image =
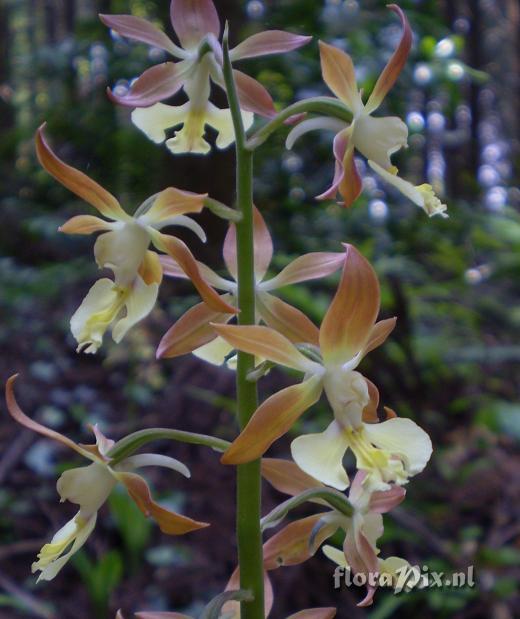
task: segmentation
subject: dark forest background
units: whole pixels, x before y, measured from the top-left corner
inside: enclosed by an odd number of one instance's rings
[[[520,392],[520,216],[518,111],[520,6],[516,0],[402,0],[416,35],[411,59],[381,111],[405,117],[410,130],[410,148],[396,162],[405,178],[429,181],[449,206],[450,219],[432,219],[381,185],[364,169],[366,190],[350,211],[312,200],[328,185],[332,171],[330,134],[312,135],[285,152],[283,130],[259,151],[255,199],[275,236],[275,269],[307,250],[338,251],[343,240],[356,244],[374,263],[383,285],[382,315],[400,317],[392,338],[364,361],[363,372],[381,388],[383,403],[412,418],[431,434],[436,449],[428,469],[409,484],[407,501],[387,518],[381,554],[405,556],[410,562],[448,573],[475,565],[475,588],[425,590],[396,596],[380,590],[372,609],[356,609],[360,590],[333,591],[333,566],[320,553],[305,565],[275,572],[273,578],[277,599],[273,619],[307,607],[337,605],[339,619],[436,618],[512,619],[519,614]],[[0,0],[0,378],[20,371],[19,397],[28,414],[82,442],[88,439],[87,422],[98,421],[107,435],[118,438],[137,428],[166,425],[230,438],[233,434],[233,372],[203,364],[192,356],[156,363],[154,352],[161,335],[197,298],[188,282],[166,282],[154,313],[117,347],[108,339],[97,357],[77,356],[68,328],[69,319],[97,275],[91,253],[93,240],[65,237],[56,231],[65,218],[85,211],[85,206],[41,170],[34,155],[33,134],[42,121],[60,157],[90,174],[120,198],[130,213],[149,195],[170,184],[203,192],[229,204],[232,199],[234,179],[233,149],[206,157],[176,157],[148,141],[130,122],[128,110],[115,107],[105,96],[106,85],[125,85],[162,55],[109,34],[96,17],[98,13],[131,13],[168,23],[167,0]],[[70,454],[13,424],[2,407],[0,422],[0,618],[80,619],[113,617],[117,608],[171,610],[193,614],[225,585],[235,563],[233,470],[218,466],[217,455],[185,445],[163,446],[167,452],[188,463],[193,473],[189,483],[167,474],[149,475],[162,500],[214,525],[185,538],[166,538],[140,516],[123,494],[115,493],[102,513],[90,542],[54,582],[36,585],[29,566],[44,541],[74,513],[74,505],[59,505],[54,483],[59,472],[75,463]],[[229,19],[235,41],[265,28],[283,28],[323,38],[351,52],[365,90],[370,88],[400,36],[398,22],[381,0],[286,0],[282,2],[225,0],[216,2],[221,17]],[[246,70],[267,86],[280,107],[305,96],[327,93],[320,76],[316,40],[297,54],[249,62]],[[320,322],[337,280],[283,289],[281,295]],[[186,235],[195,256],[219,269],[225,224],[208,213],[199,218],[211,241],[204,245]],[[324,405],[294,428],[293,434],[323,427],[328,414]],[[289,384],[290,379],[277,370],[260,384],[263,395]],[[274,445],[272,455],[287,456],[290,436]],[[265,510],[283,498],[266,488]],[[217,104],[225,106],[223,93],[214,93]]]

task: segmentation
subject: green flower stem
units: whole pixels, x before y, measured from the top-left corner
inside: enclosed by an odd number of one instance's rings
[[[327,505],[347,517],[352,517],[354,510],[348,499],[340,492],[332,488],[318,487],[309,489],[287,500],[279,505],[262,519],[261,524],[262,531],[278,525],[287,515],[291,510],[309,501]]]
[[[212,198],[208,197],[204,199],[204,204],[206,208],[207,208],[216,215],[221,218],[236,223],[242,220],[242,214],[237,210],[226,205]]]
[[[224,79],[235,131],[237,175],[237,207],[242,215],[241,221],[236,224],[237,237],[238,289],[238,306],[240,310],[238,321],[240,325],[250,325],[255,323],[255,292],[253,238],[253,152],[246,147],[246,136],[230,60],[226,26],[223,43],[224,55]],[[260,460],[237,466],[237,538],[240,575],[240,588],[253,592],[253,601],[241,601],[241,619],[265,619],[263,584],[263,560],[262,535],[260,527],[261,507],[261,479]],[[247,376],[254,368],[254,356],[239,351],[236,377],[238,421],[241,429],[247,424],[257,407],[258,401],[256,383],[248,381]]]
[[[294,116],[309,113],[315,113],[321,115],[335,117],[347,123],[352,122],[352,115],[342,103],[337,99],[330,97],[317,97],[307,99],[294,103],[281,112],[249,138],[246,143],[247,149],[253,151],[264,143],[270,136],[274,132],[284,125],[285,121]]]
[[[118,441],[107,454],[112,460],[111,464],[116,464],[133,453],[147,443],[160,440],[169,440],[205,446],[221,452],[225,452],[230,445],[230,442],[212,436],[165,428],[151,428],[132,433]]]

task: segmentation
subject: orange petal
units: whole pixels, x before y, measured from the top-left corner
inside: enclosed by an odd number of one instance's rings
[[[322,41],[319,41],[322,74],[324,80],[332,92],[342,101],[343,101],[352,112],[356,111],[361,103],[356,81],[354,66],[351,57],[343,51]]]
[[[295,613],[286,619],[333,619],[336,615],[336,609],[332,607],[308,609]]]
[[[69,234],[91,234],[100,231],[108,231],[113,229],[112,225],[108,222],[97,217],[89,215],[79,215],[73,217],[60,226],[58,230],[61,232]]]
[[[198,194],[178,189],[173,187],[169,187],[159,193],[152,206],[143,216],[152,223],[160,223],[170,218],[190,213],[200,213],[204,206],[204,200],[208,194]]]
[[[338,185],[338,193],[342,196],[344,207],[350,207],[357,199],[362,191],[362,180],[356,165],[354,155],[354,146],[347,147],[343,161],[343,167],[344,173]]]
[[[151,496],[150,490],[145,480],[140,476],[134,473],[121,472],[117,473],[117,477],[125,486],[130,496],[144,515],[148,517],[152,517],[158,524],[163,533],[171,535],[182,535],[195,530],[207,527],[209,523],[199,522],[162,507],[153,500]]]
[[[323,357],[326,363],[344,363],[354,358],[364,347],[372,331],[380,307],[380,292],[379,283],[375,272],[369,262],[351,245],[345,245],[347,253],[341,281],[339,287],[323,321],[320,331],[320,346]]]
[[[262,283],[262,290],[268,291],[288,285],[325,277],[334,273],[343,265],[346,255],[342,252],[312,252],[299,257],[291,262],[275,277]]]
[[[283,493],[295,496],[306,490],[324,485],[320,482],[301,470],[294,461],[274,458],[263,458],[261,464],[262,476],[277,490]]]
[[[311,546],[310,541],[313,531],[315,527],[324,514],[320,513],[292,522],[269,539],[263,546],[264,552],[264,567],[268,570],[273,570],[283,566],[288,566],[300,564],[312,557],[315,551],[324,540],[323,535],[327,534],[325,538],[330,535],[330,531],[326,527],[318,534],[317,543]]]
[[[385,406],[383,407],[386,415],[385,420],[386,420],[399,417],[398,416],[397,414],[392,408]]]
[[[399,6],[392,4],[387,7],[399,16],[403,30],[402,36],[399,44],[377,81],[365,107],[367,113],[370,114],[377,109],[390,89],[391,89],[402,70],[407,60],[412,45],[413,37],[412,31],[406,16]]]
[[[161,283],[163,275],[163,269],[157,253],[148,249],[143,260],[138,270],[140,276],[147,285],[154,283]]]
[[[117,199],[97,183],[78,170],[60,160],[54,153],[46,142],[43,132],[45,126],[45,122],[38,130],[35,137],[36,143],[36,150],[39,161],[46,171],[68,189],[93,206],[109,219],[126,221],[130,218],[121,207]]]
[[[276,111],[272,97],[262,84],[257,80],[237,70],[233,70],[234,77],[241,108],[242,110],[252,112],[267,118],[271,118],[276,115]]]
[[[282,334],[292,342],[297,343],[307,343],[319,345],[319,330],[303,312],[268,293],[262,292],[258,292],[256,296],[257,306],[258,313],[263,321],[271,328]]]
[[[154,231],[151,233],[153,241],[157,248],[169,254],[183,270],[197,289],[205,303],[211,308],[219,312],[228,312],[232,314],[238,313],[237,309],[228,304],[223,301],[221,296],[207,283],[201,274],[198,264],[193,255],[185,243],[174,237]]]
[[[225,322],[229,321],[232,315],[228,313],[220,313],[213,310],[204,303],[200,303],[183,314],[162,338],[157,351],[157,358],[171,358],[190,353],[201,346],[215,339],[216,334],[210,323],[217,322]],[[226,302],[232,297],[225,295]]]
[[[222,457],[221,462],[225,464],[240,464],[254,460],[262,456],[272,443],[286,433],[300,416],[318,400],[322,391],[322,382],[321,377],[313,376],[302,383],[288,387],[273,395],[263,402],[253,415],[248,424]]]
[[[364,377],[368,388],[369,399],[368,403],[363,410],[362,415],[362,419],[364,423],[378,423],[380,420],[378,416],[377,411],[379,404],[379,392],[377,388],[374,383]]]
[[[19,374],[15,374],[8,379],[6,383],[6,402],[8,411],[15,421],[27,428],[42,435],[57,441],[67,446],[85,457],[90,457],[85,450],[76,443],[67,437],[57,432],[42,425],[28,417],[20,408],[16,400],[14,392],[14,383]]]
[[[236,349],[293,369],[303,372],[314,371],[321,366],[311,361],[306,357],[285,337],[269,327],[257,326],[215,325],[215,331]]]
[[[394,329],[398,318],[394,317],[392,318],[383,320],[376,323],[371,332],[364,350],[364,355],[383,344]]]

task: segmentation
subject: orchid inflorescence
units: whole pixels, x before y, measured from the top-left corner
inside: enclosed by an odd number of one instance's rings
[[[196,259],[186,244],[163,229],[174,225],[188,228],[204,243],[207,234],[192,217],[212,202],[208,196],[173,187],[163,188],[129,214],[114,196],[82,172],[63,162],[50,148],[43,124],[36,133],[36,155],[47,172],[104,216],[76,215],[59,229],[71,235],[100,233],[94,245],[95,262],[110,273],[96,281],[69,322],[79,352],[97,353],[108,330],[116,344],[155,308],[163,275],[191,280],[203,300],[185,313],[162,337],[156,353],[160,360],[192,353],[205,361],[236,370],[238,387],[250,389],[270,369],[278,364],[301,374],[302,380],[268,397],[251,414],[232,443],[179,430],[147,429],[113,442],[94,425],[95,445],[81,445],[27,417],[14,396],[14,375],[7,383],[8,412],[19,424],[69,447],[90,461],[90,465],[65,471],[57,482],[59,496],[79,506],[79,512],[44,545],[32,567],[44,581],[54,578],[92,533],[99,511],[116,484],[122,484],[144,515],[154,518],[164,534],[180,535],[209,525],[168,510],[153,500],[146,482],[134,469],[155,465],[190,476],[186,465],[160,453],[135,453],[148,441],[161,438],[199,443],[223,452],[222,463],[240,466],[261,459],[261,474],[275,489],[291,497],[253,525],[263,531],[280,524],[293,508],[307,501],[320,511],[286,525],[257,549],[264,560],[253,576],[247,553],[231,577],[225,592],[210,602],[201,616],[255,619],[266,618],[274,602],[269,572],[306,561],[337,531],[344,532],[344,547],[322,546],[326,557],[357,574],[379,573],[394,582],[397,569],[408,564],[403,558],[379,558],[384,515],[405,499],[405,485],[425,468],[433,449],[428,435],[413,420],[400,417],[387,406],[380,412],[378,388],[358,369],[364,357],[390,337],[397,318],[380,319],[380,284],[374,268],[354,245],[346,243],[335,252],[314,252],[296,258],[275,276],[268,275],[273,255],[273,242],[261,211],[243,191],[242,178],[238,178],[239,211],[225,207],[220,213],[234,213],[222,248],[230,280]],[[211,147],[203,135],[206,124],[217,131],[216,146],[223,149],[236,141],[238,158],[252,155],[254,141],[246,139],[256,114],[272,120],[278,117],[272,98],[260,83],[232,67],[232,61],[292,51],[309,42],[311,38],[277,30],[257,33],[230,50],[212,0],[172,0],[170,14],[179,45],[149,21],[129,15],[101,15],[102,22],[121,36],[162,49],[177,59],[147,69],[124,95],[108,90],[114,103],[133,108],[132,120],[152,141],[163,143],[168,128],[183,127],[165,142],[171,153],[208,153]],[[365,155],[371,168],[429,214],[446,216],[446,209],[427,184],[415,186],[399,177],[390,157],[407,144],[407,127],[399,117],[372,117],[404,66],[412,45],[412,32],[404,12],[394,4],[389,7],[401,19],[402,38],[365,104],[357,85],[353,62],[348,53],[320,41],[323,79],[338,99],[343,113],[333,118],[329,104],[317,118],[305,114],[291,118],[287,147],[310,130],[334,130],[335,177],[332,185],[319,199],[333,199],[339,193],[345,206],[352,206],[363,188],[353,153]],[[271,293],[278,288],[334,275],[341,270],[340,282],[319,329],[304,313]],[[272,443],[291,430],[299,417],[325,393],[332,419],[322,432],[299,436],[291,442],[292,461],[264,456]],[[333,607],[299,611],[291,619],[331,619],[335,614]],[[228,93],[229,109],[219,109],[209,101],[211,81]],[[188,618],[177,612],[140,612],[141,619]],[[178,107],[163,102],[182,90],[189,100]],[[370,585],[360,606],[372,603],[376,586]],[[245,254],[238,238],[248,231],[249,245]],[[350,451],[354,459],[346,468],[343,456]],[[244,303],[245,279],[251,294]],[[239,392],[238,408],[246,405]],[[246,308],[252,318],[243,322]]]

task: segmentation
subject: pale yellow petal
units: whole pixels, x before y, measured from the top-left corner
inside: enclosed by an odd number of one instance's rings
[[[138,276],[135,280],[130,293],[125,300],[126,315],[114,324],[112,336],[115,342],[119,343],[130,329],[136,324],[145,318],[152,310],[155,305],[157,299],[159,287],[158,283],[145,284],[143,280]]]
[[[73,316],[70,321],[71,332],[78,343],[78,349],[88,353],[95,353],[102,344],[104,334],[110,325],[123,309],[127,291],[116,286],[113,281],[106,277],[97,281],[92,287]]]
[[[119,228],[103,234],[99,236],[93,249],[98,267],[111,269],[114,273],[116,285],[127,286],[131,284],[135,278],[139,268],[145,258],[150,241],[150,236],[146,228],[133,221],[124,224]]]
[[[57,489],[62,501],[67,500],[80,506],[82,515],[86,517],[97,511],[104,504],[111,492],[117,482],[106,465],[95,462],[88,466],[70,469],[64,472],[57,481]]]
[[[156,104],[146,108],[136,108],[132,113],[131,117],[134,125],[142,131],[148,138],[156,143],[162,143],[166,138],[166,130],[184,123],[189,110],[189,103],[179,106],[172,106],[161,103]]]
[[[31,568],[32,572],[41,571],[37,581],[43,580],[48,581],[53,579],[71,558],[85,543],[95,527],[97,512],[96,512],[86,519],[79,513],[61,529],[57,532],[49,544],[45,544],[38,555],[38,560],[32,564]],[[63,554],[69,547],[71,549],[65,554]]]
[[[366,436],[375,446],[401,458],[408,475],[412,476],[422,471],[429,460],[432,453],[432,442],[427,433],[411,420],[406,418],[393,418],[378,424],[366,424],[364,428]]]
[[[407,145],[408,133],[408,129],[405,123],[399,117],[389,117],[379,118],[366,115],[362,115],[354,122],[354,128],[351,140],[357,150],[363,154],[366,158],[375,162],[383,168],[387,169],[391,168],[392,164],[390,159],[391,155]]]
[[[324,432],[301,436],[294,440],[291,445],[292,458],[304,472],[325,484],[344,491],[349,486],[349,479],[343,464],[343,458],[348,447],[348,443],[345,438],[341,427],[334,420]]]

